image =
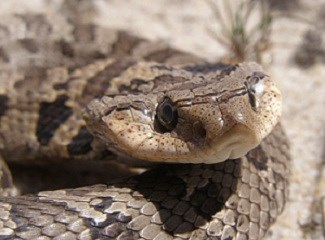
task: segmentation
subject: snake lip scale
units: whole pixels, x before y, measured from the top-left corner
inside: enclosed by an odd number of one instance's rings
[[[87,161],[96,164],[100,161],[107,161],[116,155],[118,159],[134,163],[154,161],[153,167],[141,174],[96,185],[15,196],[10,172],[5,162],[0,163],[0,239],[216,239],[262,239],[271,225],[283,210],[288,196],[288,180],[290,169],[289,145],[280,123],[281,107],[281,94],[272,78],[256,63],[246,62],[234,65],[208,62],[190,54],[175,50],[161,43],[151,42],[120,31],[85,25],[74,25],[69,41],[59,42],[52,35],[49,19],[39,16],[32,19],[40,27],[28,29],[35,34],[27,41],[9,41],[2,43],[0,56],[6,56],[6,61],[0,64],[0,159],[15,164],[35,164],[68,163],[72,161]],[[15,21],[24,25],[32,16],[18,15],[13,17]],[[79,38],[77,34],[82,34],[94,37]],[[25,57],[17,58],[17,52],[23,53]],[[98,43],[96,36],[103,36]]]

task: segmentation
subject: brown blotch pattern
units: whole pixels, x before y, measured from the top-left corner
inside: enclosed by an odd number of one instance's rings
[[[39,117],[37,125],[36,134],[38,140],[41,145],[47,145],[54,135],[55,134],[55,130],[71,116],[73,112],[71,108],[66,106],[65,104],[68,99],[67,95],[59,95],[55,101],[51,102],[45,102],[41,103],[39,113]]]
[[[90,102],[90,100],[97,96],[98,97],[103,95],[110,85],[110,80],[118,76],[126,69],[135,64],[135,61],[131,60],[120,60],[122,61],[117,60],[108,66],[93,77],[87,81],[87,83],[83,91],[81,102],[83,106],[84,105]]]
[[[93,139],[93,137],[86,128],[87,127],[82,127],[79,131],[79,133],[72,139],[71,143],[68,144],[67,149],[70,155],[78,155],[85,154],[91,151],[92,150],[91,143]]]

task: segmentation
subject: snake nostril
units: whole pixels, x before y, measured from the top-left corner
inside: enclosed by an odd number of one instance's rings
[[[196,122],[193,124],[193,128],[194,138],[201,140],[206,138],[206,130],[203,125],[202,122]]]

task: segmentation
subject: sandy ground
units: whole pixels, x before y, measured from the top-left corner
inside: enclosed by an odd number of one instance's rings
[[[269,40],[269,48],[262,53],[262,62],[270,75],[277,80],[284,96],[283,123],[290,139],[293,163],[289,201],[284,212],[270,230],[266,239],[324,239],[325,228],[324,224],[325,202],[322,198],[325,194],[325,152],[324,148],[325,132],[325,54],[324,42],[325,36],[325,0],[302,0],[282,1],[272,0],[272,8],[274,19]],[[214,16],[210,6],[207,1],[183,0],[144,0],[140,1],[132,0],[94,0],[95,6],[99,11],[94,15],[91,11],[88,16],[95,22],[106,26],[130,30],[137,34],[150,39],[159,39],[167,42],[176,47],[213,60],[226,56],[230,52],[225,46],[212,37],[211,32],[220,32],[220,24]],[[58,7],[61,1],[43,1],[39,0],[19,1],[12,0],[0,2],[0,13],[34,11],[44,12],[58,11]]]

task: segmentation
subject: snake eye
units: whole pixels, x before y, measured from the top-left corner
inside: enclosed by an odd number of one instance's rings
[[[165,98],[158,106],[156,112],[157,112],[156,117],[156,129],[163,133],[172,131],[176,126],[178,121],[178,114],[177,110],[170,98]]]

